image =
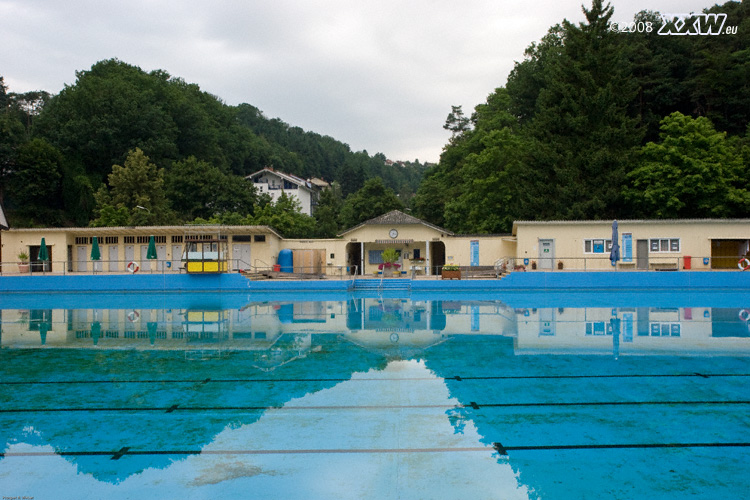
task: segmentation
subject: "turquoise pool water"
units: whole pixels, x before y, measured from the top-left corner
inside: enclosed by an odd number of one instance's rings
[[[750,305],[735,293],[537,293],[490,296],[479,294],[381,295],[375,294],[213,294],[5,295],[0,298],[2,333],[0,344],[0,492],[4,497],[133,499],[138,498],[365,498],[579,499],[584,498],[744,498],[750,490],[750,333],[748,327]]]

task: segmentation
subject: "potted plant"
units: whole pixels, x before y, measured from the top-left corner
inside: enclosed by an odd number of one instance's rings
[[[448,264],[450,265],[444,265],[442,269],[442,279],[461,279],[461,273],[459,265]]]
[[[379,269],[382,270],[384,277],[392,277],[394,273],[394,269],[396,272],[401,266],[395,262],[399,259],[399,252],[394,248],[390,247],[383,251],[382,255],[383,263],[378,266]]]
[[[29,256],[26,252],[22,251],[17,255],[19,272],[22,273],[29,273]]]

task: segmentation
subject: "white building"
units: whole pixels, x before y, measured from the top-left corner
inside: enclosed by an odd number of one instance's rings
[[[303,179],[293,175],[275,171],[272,167],[267,167],[262,170],[254,173],[245,178],[253,182],[259,194],[269,194],[275,203],[283,192],[288,196],[292,196],[300,201],[302,214],[312,215],[318,203],[318,196],[321,189],[318,183]]]

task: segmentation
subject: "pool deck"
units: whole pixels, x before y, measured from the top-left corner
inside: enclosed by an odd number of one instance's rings
[[[347,291],[358,289],[384,289],[401,288],[413,291],[478,291],[545,290],[665,290],[688,289],[713,290],[750,290],[750,272],[703,272],[687,271],[665,272],[536,272],[516,272],[499,279],[449,280],[419,278],[415,279],[384,279],[351,277],[356,279],[285,280],[250,280],[239,274],[201,275],[173,274],[157,274],[111,275],[107,274],[0,276],[0,293],[39,292],[178,292]]]

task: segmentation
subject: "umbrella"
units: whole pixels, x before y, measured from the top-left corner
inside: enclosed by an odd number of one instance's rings
[[[155,240],[154,236],[150,236],[148,249],[147,252],[147,259],[157,259],[157,254],[155,244]]]
[[[96,321],[92,323],[91,330],[91,334],[93,341],[93,345],[97,345],[99,340],[101,336],[101,323],[98,321]]]
[[[49,254],[47,246],[45,240],[44,236],[41,240],[41,243],[38,255],[38,260],[41,261],[48,261],[49,259]]]
[[[618,241],[618,224],[616,220],[612,223],[612,246],[610,254],[610,258],[612,266],[616,266],[617,261],[620,259],[620,249]]]
[[[94,261],[102,259],[101,258],[101,254],[99,246],[98,239],[95,235],[92,241],[92,246],[90,258]]]

